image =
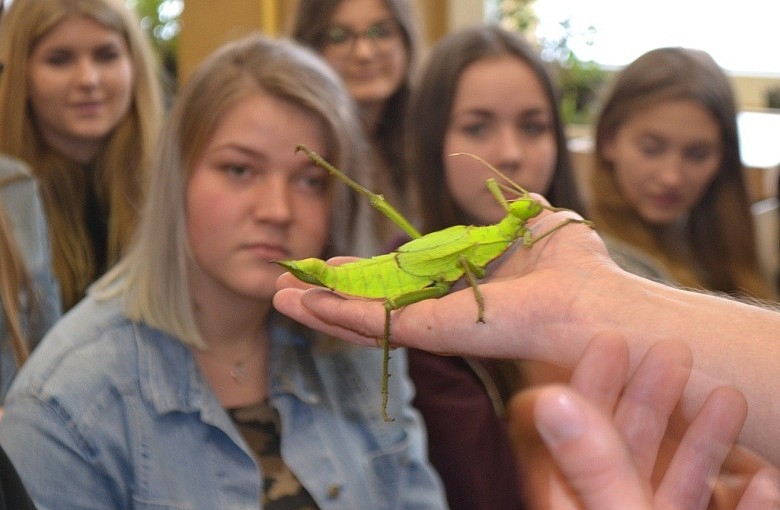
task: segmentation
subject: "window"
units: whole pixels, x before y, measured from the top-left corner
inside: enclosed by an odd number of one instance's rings
[[[569,21],[568,46],[582,60],[592,60],[607,68],[622,67],[646,51],[660,46],[682,46],[698,48],[709,52],[718,63],[730,73],[748,75],[780,75],[780,2],[761,0],[742,0],[731,2],[714,2],[710,0],[655,0],[651,2],[641,2],[634,0],[521,0],[513,3],[528,5],[535,13],[538,23],[535,35],[540,40],[559,40],[565,32],[560,23]],[[504,0],[492,0],[486,14],[495,18],[499,3],[511,3]]]

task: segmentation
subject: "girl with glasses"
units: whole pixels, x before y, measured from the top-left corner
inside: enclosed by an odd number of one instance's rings
[[[289,32],[291,37],[316,50],[338,72],[359,108],[364,129],[373,145],[373,162],[365,163],[375,169],[376,189],[408,217],[416,218],[415,193],[404,169],[403,156],[404,111],[410,92],[410,85],[419,52],[418,20],[411,0],[301,0],[293,16]],[[392,242],[399,229],[378,214],[371,214],[370,220],[379,231],[385,244]]]

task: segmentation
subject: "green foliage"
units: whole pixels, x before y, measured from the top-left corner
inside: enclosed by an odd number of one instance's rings
[[[182,0],[126,0],[129,7],[133,8],[138,13],[142,29],[149,37],[165,72],[165,85],[169,92],[175,91],[176,86],[177,70],[178,38],[180,30],[180,16],[184,5]]]
[[[497,4],[496,6],[498,19],[504,27],[522,33],[527,33],[532,30],[536,26],[538,19],[533,8],[533,4],[534,0],[495,0]]]
[[[586,123],[590,121],[595,100],[599,89],[606,80],[606,73],[592,60],[586,61],[579,58],[571,48],[571,40],[576,36],[591,39],[596,35],[596,27],[589,26],[584,34],[574,33],[570,19],[560,21],[560,35],[554,38],[545,38],[537,39],[535,32],[539,21],[533,6],[534,0],[493,0],[493,17],[504,27],[522,33],[532,41],[536,41],[540,48],[542,58],[550,64],[556,76],[561,93],[561,110],[564,121],[568,123]]]
[[[559,22],[562,29],[561,36],[557,39],[541,40],[543,58],[551,63],[556,74],[561,92],[561,110],[564,120],[568,123],[588,123],[591,119],[594,103],[599,89],[606,80],[606,73],[592,60],[583,60],[579,58],[570,46],[570,41],[575,34],[572,29],[570,19]],[[596,35],[596,28],[590,25],[585,35],[590,39]],[[591,39],[587,44],[593,43]]]

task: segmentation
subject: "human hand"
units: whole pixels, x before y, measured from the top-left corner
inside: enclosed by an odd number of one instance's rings
[[[567,368],[575,367],[590,339],[599,331],[614,330],[624,335],[630,347],[632,368],[655,342],[679,337],[693,350],[697,369],[693,372],[680,405],[682,414],[691,421],[707,395],[723,384],[736,388],[750,401],[750,412],[739,440],[780,467],[780,443],[774,430],[780,416],[780,407],[774,405],[780,388],[776,374],[780,358],[776,335],[780,328],[780,314],[776,309],[736,300],[716,294],[684,290],[643,279],[620,269],[609,257],[604,245],[595,232],[583,225],[570,224],[527,249],[519,243],[488,267],[488,277],[478,285],[485,302],[485,323],[476,323],[477,308],[472,290],[467,288],[405,307],[392,313],[390,341],[396,345],[415,347],[441,354],[447,353],[543,362]],[[286,273],[278,278],[274,305],[281,312],[313,328],[354,343],[372,345],[383,336],[384,310],[381,302],[342,297],[322,288],[311,289]],[[535,236],[559,223],[567,213],[547,211],[528,222]]]
[[[708,508],[729,509],[780,508],[780,473],[763,460],[733,445],[744,422],[747,410],[744,398],[735,390],[723,387],[713,391],[691,423],[678,435],[669,421],[688,380],[692,361],[690,350],[680,342],[659,342],[648,351],[626,384],[629,367],[627,345],[618,334],[601,334],[590,342],[575,369],[569,386],[548,385],[525,391],[511,401],[511,431],[533,508],[638,509],[683,509]]]

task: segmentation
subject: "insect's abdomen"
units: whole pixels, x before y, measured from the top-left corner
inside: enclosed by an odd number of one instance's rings
[[[412,274],[434,276],[440,281],[453,282],[463,275],[463,268],[459,261],[462,256],[475,266],[484,267],[491,261],[501,255],[514,240],[502,234],[495,224],[483,227],[467,226],[456,226],[432,233],[398,247],[400,266],[406,271]]]
[[[277,262],[304,282],[329,288],[338,292],[355,296],[369,298],[383,298],[400,295],[429,286],[434,282],[431,278],[412,275],[399,268],[395,258],[396,253],[391,253],[336,266],[332,266],[319,259],[313,258],[294,261],[281,261]]]

